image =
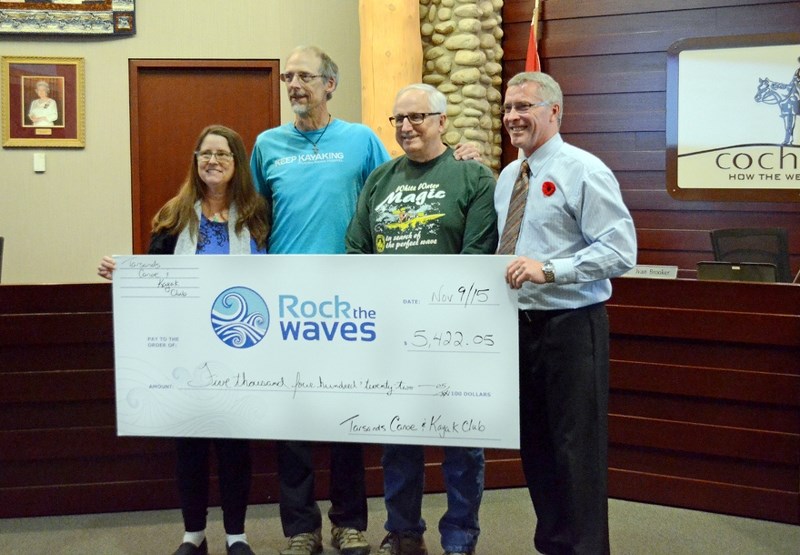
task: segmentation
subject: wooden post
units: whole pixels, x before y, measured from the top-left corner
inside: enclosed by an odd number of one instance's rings
[[[360,40],[361,53],[360,58],[362,89],[362,122],[374,130],[393,158],[403,153],[395,140],[394,128],[389,124],[388,117],[392,114],[395,96],[399,89],[409,84],[422,82],[422,45],[420,31],[419,0],[359,0]]]

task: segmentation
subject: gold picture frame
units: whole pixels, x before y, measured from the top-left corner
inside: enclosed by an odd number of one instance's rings
[[[84,58],[18,57],[2,57],[0,61],[2,68],[2,105],[3,147],[68,148],[85,148],[85,113]]]

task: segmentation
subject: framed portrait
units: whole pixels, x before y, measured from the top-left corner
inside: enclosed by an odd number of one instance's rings
[[[18,57],[2,57],[2,62],[3,147],[34,147],[83,148],[85,144],[85,125],[84,60],[80,58]]]
[[[0,0],[0,34],[76,35],[110,35],[133,36],[135,32],[135,0]]]

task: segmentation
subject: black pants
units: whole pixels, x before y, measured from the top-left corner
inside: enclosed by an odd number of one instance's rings
[[[321,514],[314,495],[314,482],[313,443],[281,441],[277,442],[278,456],[278,469],[280,484],[280,514],[284,534],[288,537],[303,533],[311,532],[321,527]],[[363,449],[360,444],[340,443],[331,443],[330,448],[330,484],[329,495],[331,502],[331,508],[328,515],[334,526],[354,528],[362,531],[367,529],[367,508],[363,454]]]
[[[607,485],[609,328],[604,303],[572,310],[520,312],[519,326],[520,356],[521,456],[528,487],[537,517],[534,540],[537,550],[548,555],[600,555],[609,553]]]
[[[191,532],[205,530],[209,495],[209,465],[210,449],[213,442],[217,457],[220,494],[224,528],[227,534],[243,534],[251,479],[251,463],[249,442],[245,440],[230,439],[176,438],[177,458],[177,479],[185,530]]]

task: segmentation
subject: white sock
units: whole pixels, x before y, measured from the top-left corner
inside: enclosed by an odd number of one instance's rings
[[[235,535],[227,534],[226,537],[227,544],[230,548],[234,543],[238,542],[242,542],[248,544],[246,534],[242,533],[242,534]]]
[[[200,546],[205,538],[205,530],[194,532],[188,532],[188,531],[184,533],[183,542],[186,543],[191,543],[198,547]]]

